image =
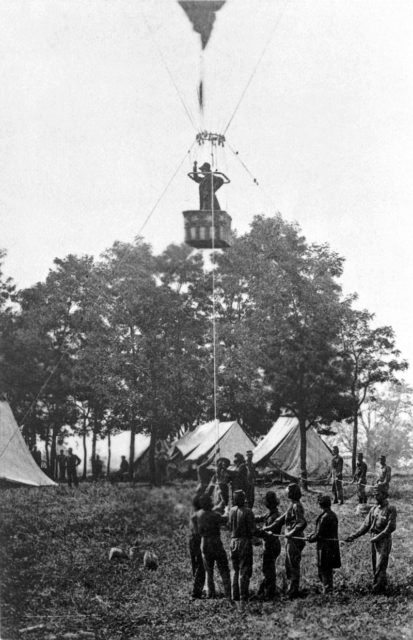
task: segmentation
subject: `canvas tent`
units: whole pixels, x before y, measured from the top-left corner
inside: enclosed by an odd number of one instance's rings
[[[130,431],[123,431],[111,437],[111,449],[110,468],[111,472],[119,470],[122,454],[129,462],[130,442]],[[148,455],[150,440],[150,436],[142,434],[135,434],[135,469],[145,475],[148,465],[145,459]],[[62,450],[67,454],[68,449],[72,448],[73,452],[81,459],[81,464],[78,469],[79,474],[83,471],[84,453],[83,437],[76,435],[67,435],[63,439],[57,446],[58,453]],[[108,457],[108,438],[96,440],[96,452],[100,457],[103,463],[103,472],[106,473]],[[92,450],[92,436],[87,434],[86,439],[87,473],[89,476],[92,472],[91,458]]]
[[[177,462],[194,463],[200,460],[205,460],[212,456],[218,443],[220,456],[229,458],[232,462],[235,453],[239,452],[245,455],[246,450],[253,450],[255,445],[239,424],[235,421],[225,422],[220,422],[218,429],[214,421],[197,426],[194,431],[188,432],[179,440],[173,446],[172,458]]]
[[[300,478],[300,440],[299,423],[297,417],[284,417],[279,418],[268,433],[258,444],[253,453],[253,463],[260,467],[274,468],[289,477],[294,478]],[[309,480],[324,477],[328,474],[332,454],[330,449],[313,427],[308,427],[307,432],[307,471]]]
[[[56,484],[46,476],[34,460],[26,444],[9,405],[6,401],[0,401],[0,480],[11,483],[32,486],[52,486]]]

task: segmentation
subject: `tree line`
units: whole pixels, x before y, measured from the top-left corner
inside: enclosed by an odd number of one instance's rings
[[[278,215],[273,217],[255,216],[248,232],[235,238],[232,248],[208,257],[183,245],[171,245],[158,256],[141,237],[130,243],[115,242],[98,260],[86,255],[57,258],[44,281],[20,290],[0,271],[0,390],[6,393],[28,443],[33,444],[38,436],[45,440],[50,468],[54,468],[58,441],[67,425],[84,435],[93,433],[92,460],[97,439],[127,428],[131,430],[130,461],[134,461],[134,434],[141,432],[151,434],[150,469],[154,478],[154,447],[159,438],[172,438],[214,416],[213,405],[214,360],[213,356],[212,315],[214,307],[216,328],[216,389],[219,420],[237,420],[253,437],[265,433],[282,411],[297,417],[300,425],[302,483],[306,481],[306,430],[309,424],[325,425],[346,420],[352,424],[352,458],[355,465],[361,407],[378,383],[397,382],[396,374],[408,368],[396,346],[394,331],[390,326],[374,327],[374,314],[356,308],[357,295],[344,296],[340,281],[345,261],[326,244],[309,243],[298,228]]]

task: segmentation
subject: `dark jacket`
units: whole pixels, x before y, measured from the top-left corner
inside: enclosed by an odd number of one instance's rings
[[[229,526],[232,538],[245,538],[252,539],[255,531],[255,519],[252,510],[247,507],[241,507],[235,506],[231,508],[228,519]]]
[[[315,532],[309,536],[309,542],[317,542],[317,563],[320,569],[328,569],[341,567],[340,551],[338,537],[338,520],[336,514],[330,509],[321,513],[317,518]]]

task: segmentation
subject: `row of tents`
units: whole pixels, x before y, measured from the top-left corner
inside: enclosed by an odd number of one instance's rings
[[[215,421],[199,425],[193,430],[188,432],[170,446],[161,445],[161,449],[174,469],[181,471],[218,456],[228,458],[232,461],[236,452],[244,454],[248,450],[253,450],[253,463],[264,470],[275,471],[288,478],[298,478],[300,474],[300,438],[298,420],[292,417],[280,417],[267,434],[256,445],[237,421],[216,423]],[[17,484],[36,486],[47,486],[55,484],[39,467],[34,460],[28,448],[7,402],[0,402],[0,481]],[[310,426],[307,430],[307,470],[309,479],[315,480],[327,476],[331,459],[331,450],[314,428]],[[135,438],[135,458],[134,469],[143,480],[148,471],[150,436],[139,433]],[[126,431],[111,437],[110,446],[111,468],[115,469],[119,467],[122,454],[129,458],[130,433]],[[80,458],[84,458],[85,444],[82,439],[76,436],[68,436],[58,448],[66,451],[70,447]],[[100,439],[96,446],[96,452],[106,465],[108,454],[108,442]],[[87,472],[91,472],[90,452],[92,443],[87,438],[85,447],[89,457]]]

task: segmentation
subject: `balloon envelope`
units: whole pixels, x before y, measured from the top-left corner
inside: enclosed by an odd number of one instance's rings
[[[215,13],[224,5],[226,0],[177,0],[187,15],[192,24],[194,31],[200,34],[201,37],[202,49],[205,49],[211,35],[215,18]]]

